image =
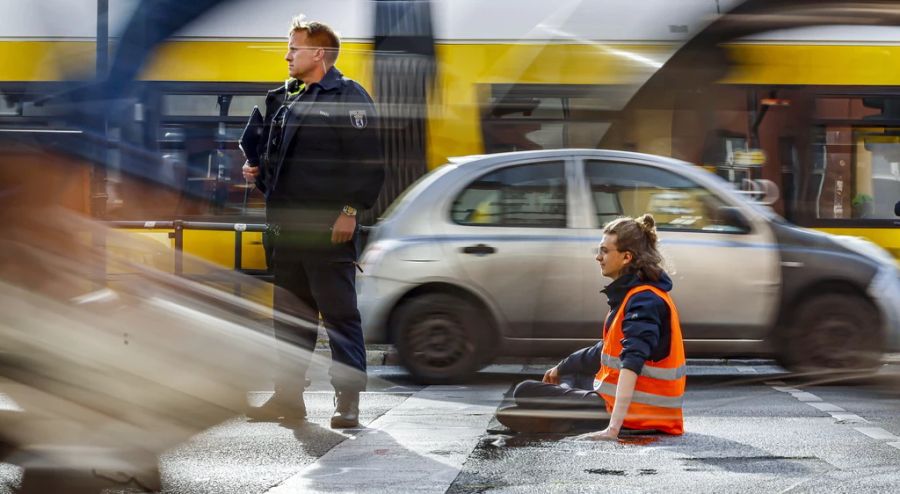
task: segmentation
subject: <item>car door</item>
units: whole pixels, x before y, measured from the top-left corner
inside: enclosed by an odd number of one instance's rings
[[[508,338],[537,338],[558,337],[579,316],[580,298],[576,266],[572,259],[580,238],[578,232],[568,227],[571,198],[570,176],[574,173],[574,163],[566,159],[545,159],[535,161],[510,163],[486,172],[469,182],[453,199],[444,243],[447,254],[455,257],[466,282],[491,302],[503,318]]]
[[[656,222],[666,269],[674,282],[673,297],[678,306],[685,339],[696,340],[693,349],[702,349],[703,340],[762,340],[770,326],[776,306],[780,281],[778,253],[771,232],[763,222],[752,223],[719,193],[674,170],[645,163],[620,160],[586,159],[584,163],[584,182],[588,190],[595,226],[586,233],[597,242],[584,244],[594,256],[602,233],[602,225],[620,216],[635,217],[645,213],[652,214]],[[602,278],[596,264],[585,251],[580,254],[585,270],[592,269],[595,275],[584,277],[584,292],[590,296],[585,301],[581,324],[595,333],[609,308],[603,295],[592,297],[612,280]]]

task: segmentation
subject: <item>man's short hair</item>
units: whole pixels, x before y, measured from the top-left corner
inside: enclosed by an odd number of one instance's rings
[[[337,60],[340,49],[340,39],[336,32],[328,25],[318,21],[307,21],[304,15],[298,15],[292,19],[289,35],[290,36],[299,31],[305,31],[310,44],[325,49],[325,61],[329,66],[333,66]]]

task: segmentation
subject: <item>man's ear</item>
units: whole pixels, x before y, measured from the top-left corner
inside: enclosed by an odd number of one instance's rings
[[[633,259],[633,254],[629,251],[625,251],[623,254],[623,262],[626,264],[630,263]]]

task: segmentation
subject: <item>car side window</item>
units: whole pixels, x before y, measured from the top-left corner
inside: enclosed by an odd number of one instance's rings
[[[659,230],[715,231],[727,233],[747,233],[747,226],[740,221],[740,216],[718,197],[702,186],[680,175],[651,166],[595,160],[585,162],[585,171],[590,187],[599,226],[621,216],[635,217],[645,213],[652,214]]]
[[[486,226],[566,228],[566,178],[564,161],[533,163],[512,166],[486,174],[467,186],[465,190],[457,197],[452,206],[451,215],[454,222],[465,225]]]

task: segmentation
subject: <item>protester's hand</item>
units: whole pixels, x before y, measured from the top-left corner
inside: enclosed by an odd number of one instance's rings
[[[258,166],[252,165],[246,161],[242,168],[242,173],[244,178],[249,182],[254,182],[259,174],[259,170]]]
[[[355,231],[356,225],[356,217],[340,213],[332,228],[331,242],[335,244],[347,242],[351,240]]]
[[[586,433],[575,437],[575,441],[613,441],[618,440],[618,436],[619,430],[608,427],[602,431]]]
[[[545,383],[559,385],[560,383],[558,370],[556,366],[545,372],[543,379],[544,384]]]

